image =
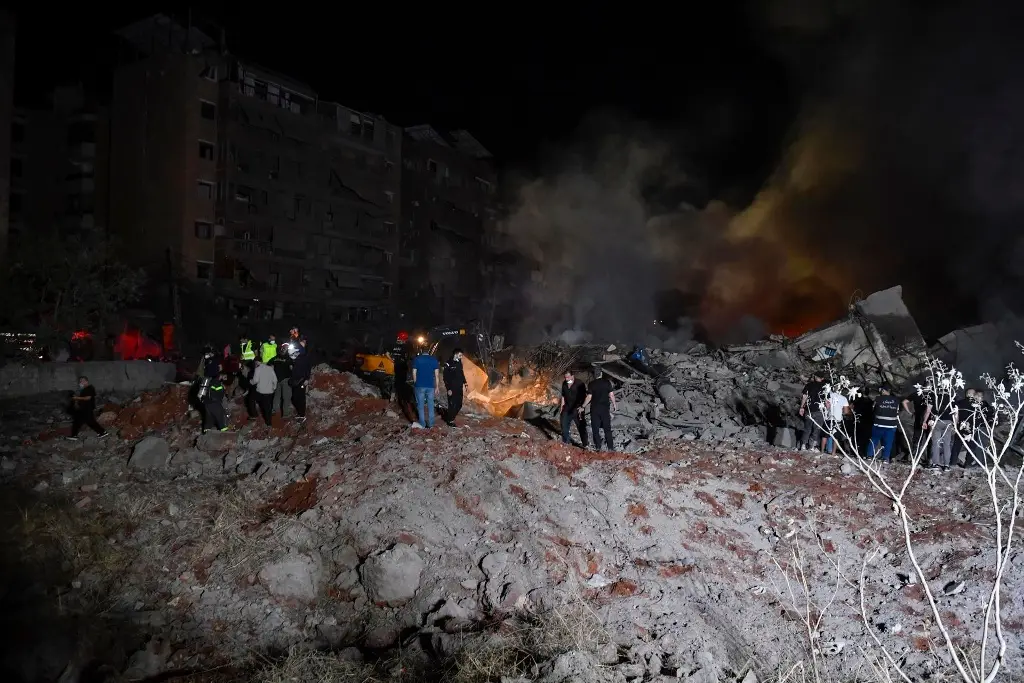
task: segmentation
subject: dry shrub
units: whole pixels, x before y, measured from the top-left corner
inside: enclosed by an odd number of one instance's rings
[[[563,604],[539,615],[526,615],[505,621],[497,635],[467,641],[455,656],[443,679],[444,683],[494,683],[505,677],[515,677],[529,674],[534,665],[570,651],[595,653],[603,645],[611,641],[597,613],[576,593]]]
[[[37,503],[21,510],[15,541],[19,547],[20,557],[30,563],[45,566],[58,559],[63,570],[76,574],[88,570],[102,577],[115,576],[121,573],[133,559],[126,548],[112,537],[124,527],[117,518],[107,513],[88,509],[80,510],[68,506],[52,503]]]
[[[384,683],[374,673],[372,668],[366,665],[340,659],[332,654],[297,648],[292,648],[284,658],[278,662],[262,668],[253,679],[253,683]]]

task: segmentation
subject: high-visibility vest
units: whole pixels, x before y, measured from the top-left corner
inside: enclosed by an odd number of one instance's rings
[[[277,346],[275,342],[264,342],[262,345],[262,361],[267,364],[277,356]]]
[[[253,350],[251,341],[247,341],[242,347],[241,353],[241,357],[243,361],[250,361],[255,359],[255,353]]]

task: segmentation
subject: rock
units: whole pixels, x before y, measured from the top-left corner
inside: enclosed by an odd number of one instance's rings
[[[136,444],[127,465],[135,469],[157,469],[165,467],[169,456],[169,446],[165,439],[149,435]]]
[[[741,683],[759,683],[757,676],[753,669],[750,669],[742,679]]]
[[[109,427],[115,422],[117,415],[114,411],[103,411],[97,418],[97,422],[105,428]]]
[[[259,573],[259,579],[273,596],[288,598],[294,598],[305,601],[315,600],[319,594],[325,579],[323,563],[318,554],[312,553],[290,555],[263,567]]]
[[[170,458],[169,465],[174,468],[185,468],[191,463],[200,463],[206,458],[205,454],[198,450],[194,449],[188,449],[175,452]]]
[[[773,444],[778,447],[791,449],[796,447],[796,439],[794,429],[787,427],[782,427],[777,429]]]
[[[237,443],[238,434],[234,432],[209,431],[205,434],[200,435],[197,439],[195,445],[199,450],[206,451],[221,451],[231,449]]]
[[[144,680],[155,676],[163,672],[172,651],[170,643],[162,639],[154,637],[148,642],[147,647],[134,653],[129,660],[128,665],[123,675],[124,679],[130,681]]]
[[[492,553],[484,557],[481,563],[481,568],[489,580],[492,580],[503,573],[507,565],[509,558],[508,554],[499,552],[497,553]]]
[[[853,474],[854,468],[849,462],[845,462],[841,465],[840,470],[842,474]]]
[[[392,548],[370,558],[361,566],[360,574],[363,586],[372,602],[390,605],[401,604],[413,598],[419,586],[421,573],[425,565],[413,546],[398,544]]]

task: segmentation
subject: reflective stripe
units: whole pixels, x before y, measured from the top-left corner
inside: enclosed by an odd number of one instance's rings
[[[242,360],[255,360],[255,354],[253,350],[251,340],[242,347],[241,356]]]

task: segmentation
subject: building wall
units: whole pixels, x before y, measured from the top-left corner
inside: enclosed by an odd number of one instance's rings
[[[108,200],[109,120],[107,110],[88,101],[81,88],[57,88],[52,95],[52,108],[39,110],[16,109],[12,129],[10,199],[10,242],[13,247],[21,237],[30,233],[51,232],[66,236],[74,235],[87,236],[105,234],[109,207]]]
[[[411,325],[428,325],[463,322],[483,317],[487,293],[485,289],[485,235],[491,231],[497,215],[496,206],[497,175],[490,158],[477,158],[457,148],[454,142],[443,142],[406,135],[404,144],[400,262],[400,306]]]
[[[197,50],[187,55],[164,48],[116,71],[111,112],[111,226],[140,265],[163,266],[169,252],[179,280],[206,294],[211,311],[242,320],[306,320],[331,323],[341,336],[357,335],[389,325],[393,314],[392,285],[396,280],[401,183],[401,130],[380,118],[321,101],[308,86],[214,50]],[[168,31],[165,19],[158,29]]]
[[[14,19],[6,12],[0,9],[0,260],[5,256],[8,242],[9,220],[10,150],[12,131],[15,44],[15,32]]]
[[[198,140],[218,144],[216,113],[219,91],[218,82],[207,77],[207,56],[175,53],[163,53],[135,63],[119,67],[115,72],[110,117],[110,230],[121,242],[129,259],[136,264],[151,268],[164,267],[169,260],[183,277],[194,277],[196,260],[214,261],[212,243],[199,241],[193,234],[196,220],[213,220],[218,193],[215,163],[199,159]],[[213,119],[204,118],[204,107],[214,106]]]

